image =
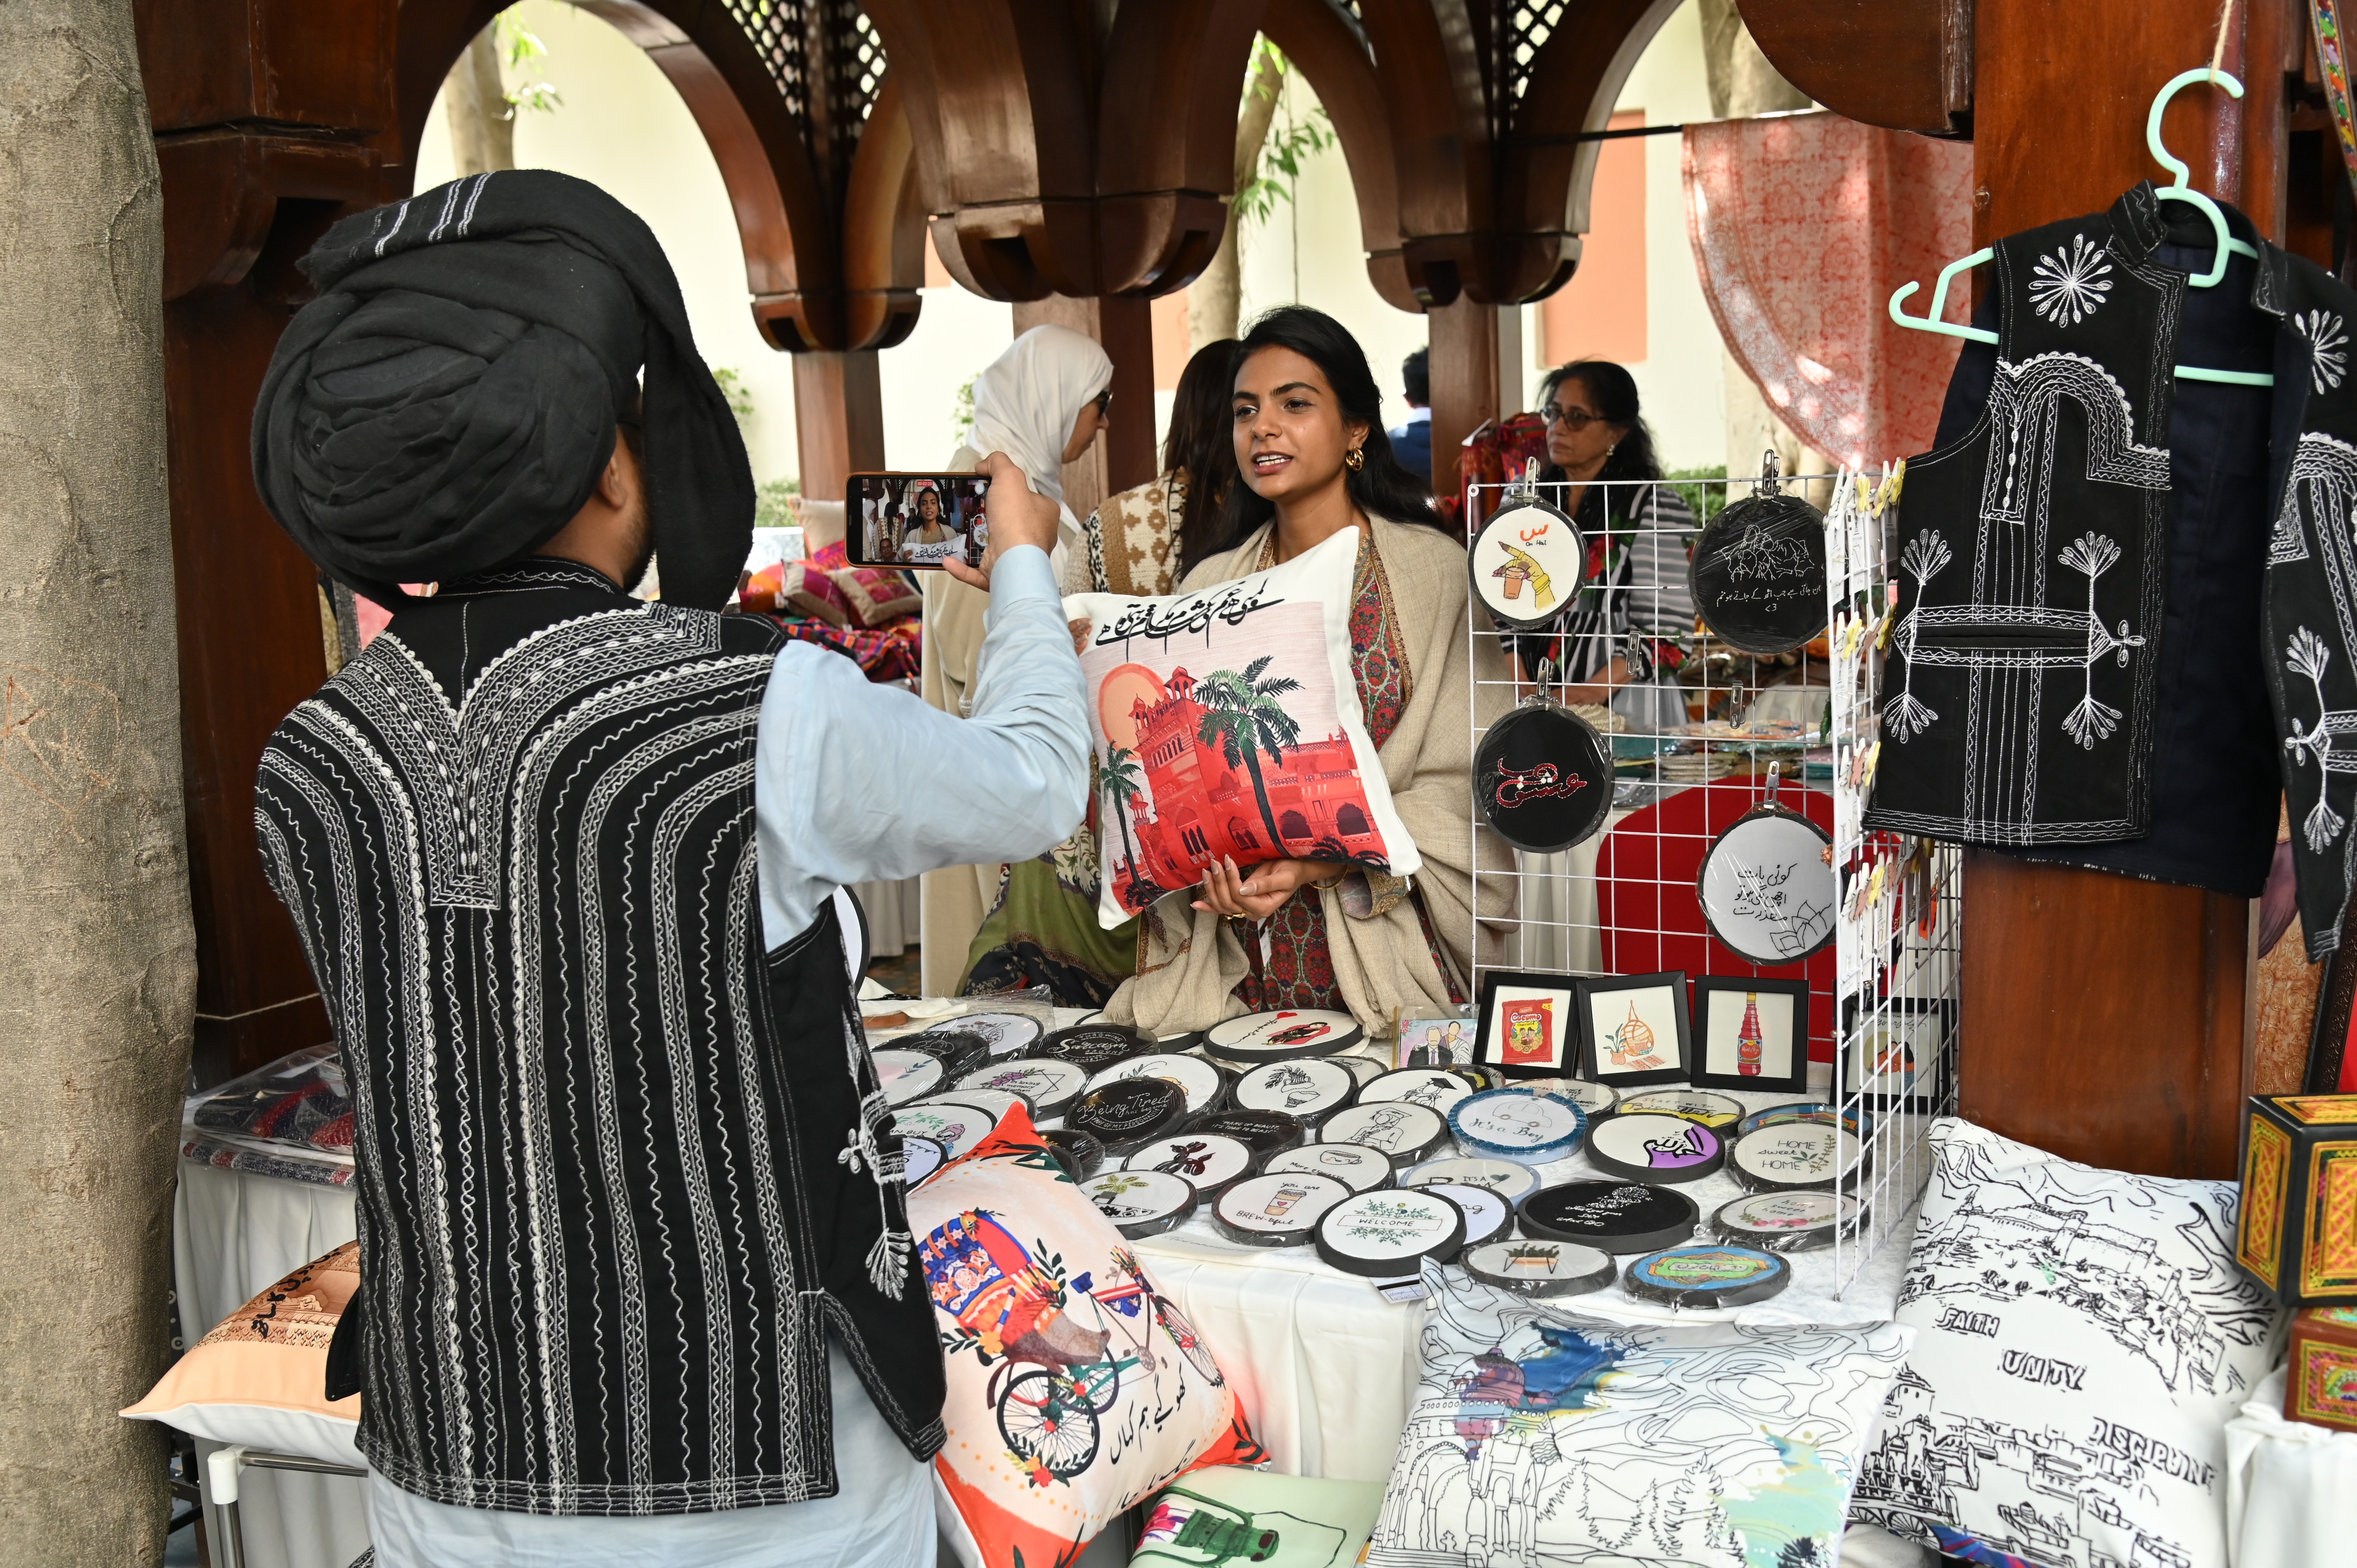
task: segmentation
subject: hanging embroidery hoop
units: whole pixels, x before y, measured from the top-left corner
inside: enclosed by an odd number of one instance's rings
[[[1586,580],[1587,548],[1577,524],[1567,513],[1541,499],[1537,488],[1538,462],[1528,462],[1522,478],[1503,494],[1499,508],[1477,532],[1468,556],[1470,588],[1499,627],[1515,630],[1534,630],[1557,620],[1569,607]]]
[[[1706,854],[1696,879],[1696,897],[1713,936],[1736,955],[1761,966],[1787,966],[1808,959],[1834,940],[1838,887],[1834,871],[1822,858],[1832,836],[1809,818],[1780,803],[1781,765],[1771,763],[1767,799],[1719,834]]]
[[[1598,832],[1610,814],[1614,795],[1614,762],[1609,744],[1590,724],[1542,693],[1532,696],[1490,728],[1477,755],[1473,779],[1477,801],[1488,824],[1510,845],[1533,853],[1553,853],[1572,847]],[[1552,663],[1542,661],[1542,679]]]
[[[1781,493],[1778,454],[1770,448],[1763,456],[1761,475],[1752,496],[1729,504],[1701,530],[1687,567],[1688,584],[1695,603],[1712,633],[1736,650],[1759,657],[1787,652],[1823,632],[1828,626],[1826,529],[1824,514],[1800,496]]]

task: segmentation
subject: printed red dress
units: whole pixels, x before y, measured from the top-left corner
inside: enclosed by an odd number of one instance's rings
[[[1231,993],[1251,1012],[1310,1009],[1346,1011],[1334,972],[1322,899],[1299,893],[1265,922],[1239,918],[1232,922],[1252,968]],[[1353,671],[1370,741],[1378,751],[1388,741],[1410,699],[1413,680],[1384,571],[1369,534],[1362,532],[1355,571],[1355,594],[1350,627]],[[1407,893],[1435,963],[1454,1003],[1464,1000],[1442,952],[1419,894]],[[1261,568],[1274,564],[1274,537],[1263,552]]]

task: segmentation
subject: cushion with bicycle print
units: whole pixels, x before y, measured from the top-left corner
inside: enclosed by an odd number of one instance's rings
[[[1021,1108],[1010,1110],[992,1134],[909,1195],[909,1213],[945,1352],[947,1441],[933,1463],[940,1526],[968,1568],[1015,1568],[1071,1560],[1108,1523],[1194,1467],[1257,1462],[1263,1455],[1209,1349],[1148,1276],[1135,1252],[1060,1166]]]
[[[1242,867],[1278,858],[1335,860],[1406,877],[1421,867],[1419,854],[1397,814],[1365,725],[1351,661],[1350,631],[1359,533],[1348,529],[1284,564],[1187,593],[1157,597],[1088,593],[1065,598],[1066,619],[1087,626],[1082,664],[1092,703],[1092,739],[1102,820],[1100,924],[1111,930],[1166,894],[1197,886],[1210,864],[1227,857]]]

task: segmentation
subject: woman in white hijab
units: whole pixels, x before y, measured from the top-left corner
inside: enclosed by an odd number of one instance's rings
[[[991,450],[1004,452],[1024,470],[1033,489],[1056,500],[1060,512],[1060,542],[1051,564],[1060,583],[1068,557],[1082,547],[1081,524],[1062,496],[1061,467],[1083,456],[1105,426],[1114,368],[1103,346],[1077,330],[1051,324],[1027,330],[978,376],[974,385],[974,419],[970,436],[947,466],[951,471],[972,471]],[[997,893],[1002,866],[952,867],[924,875],[921,921],[922,992],[929,996],[953,995],[963,972],[970,946]],[[925,573],[920,688],[927,703],[962,716],[983,634],[987,596],[940,573]]]

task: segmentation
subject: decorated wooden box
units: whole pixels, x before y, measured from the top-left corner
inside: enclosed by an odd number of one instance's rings
[[[2235,1251],[2238,1267],[2287,1306],[2357,1305],[2357,1095],[2254,1096],[2248,1102],[2247,1135]]]
[[[2287,1418],[2357,1433],[2357,1307],[2323,1307],[2297,1313],[2291,1329],[2285,1414]]]

